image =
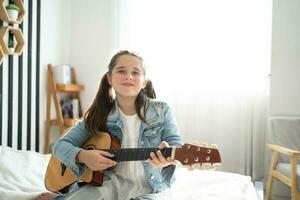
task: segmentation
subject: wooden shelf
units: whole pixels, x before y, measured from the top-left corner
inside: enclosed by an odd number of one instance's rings
[[[0,55],[0,64],[1,64],[5,55],[19,55],[22,53],[24,46],[24,40],[22,32],[19,28],[15,28],[14,25],[17,24],[21,24],[25,15],[25,11],[23,3],[23,0],[15,0],[11,1],[19,8],[18,16],[16,20],[12,20],[9,15],[6,8],[10,1],[4,0],[0,0],[0,20],[7,22],[10,26],[5,27],[1,27],[0,32],[0,50],[1,48]],[[15,47],[14,52],[10,52],[8,46],[8,33],[11,32],[16,40],[16,44],[17,43]]]
[[[78,99],[79,107],[79,117],[83,117],[83,114],[80,97],[80,91],[84,90],[84,86],[77,84],[77,81],[74,68],[72,68],[71,75],[71,84],[60,84],[56,83],[55,76],[53,70],[53,66],[49,63],[47,73],[47,98],[46,113],[45,136],[45,140],[44,153],[50,153],[50,126],[58,126],[61,137],[68,128],[74,126],[78,120],[74,118],[63,118],[61,105],[60,102],[60,97],[59,93],[68,93],[74,98]],[[51,113],[51,101],[53,101],[56,115],[56,119],[50,119]]]
[[[56,87],[57,91],[62,92],[79,92],[83,90],[84,90],[84,86],[83,85],[73,84],[56,84]]]
[[[18,55],[22,53],[25,42],[23,36],[22,32],[19,28],[15,28],[11,26],[8,26],[4,27],[0,27],[0,44],[3,50],[4,54],[9,55]],[[8,36],[7,38],[9,32],[11,32],[15,38],[17,43],[15,47],[15,52],[10,52],[8,46]]]
[[[1,47],[0,48],[0,66],[2,62],[5,54],[4,53]]]
[[[19,24],[22,23],[25,13],[25,11],[22,0],[13,0],[14,4],[16,4],[19,9],[20,9],[19,12],[18,17],[16,21],[13,21],[9,16],[6,9],[6,5],[8,5],[5,0],[0,0],[0,19],[9,23],[15,24]]]

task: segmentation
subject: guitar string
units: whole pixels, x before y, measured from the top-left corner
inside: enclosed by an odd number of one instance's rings
[[[129,149],[131,148],[127,148],[123,149],[110,149],[109,152],[113,154],[114,154],[114,159],[117,161],[129,161],[142,160],[146,160],[150,157],[150,153],[153,152],[156,154],[158,148],[135,148]],[[160,151],[164,157],[166,157],[170,156],[172,148],[166,148]]]

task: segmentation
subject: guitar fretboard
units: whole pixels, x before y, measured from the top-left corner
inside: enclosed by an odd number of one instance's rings
[[[118,161],[137,161],[148,160],[146,159],[150,158],[150,153],[153,152],[155,153],[160,149],[156,148],[124,148],[120,149],[116,149],[104,150],[109,152],[112,154],[114,154],[114,156],[113,160]],[[172,148],[164,148],[161,152],[162,154],[165,158],[171,156],[172,150]]]

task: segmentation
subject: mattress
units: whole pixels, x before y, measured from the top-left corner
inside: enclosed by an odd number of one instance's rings
[[[176,182],[172,185],[171,190],[175,199],[178,200],[184,200],[186,199],[193,200],[254,200],[258,199],[255,189],[250,177],[234,173],[218,171],[198,170],[189,171],[187,168],[179,167],[176,171]],[[44,176],[50,155],[41,154],[31,151],[14,150],[12,148],[0,146],[0,200],[29,200],[46,191],[44,184]]]

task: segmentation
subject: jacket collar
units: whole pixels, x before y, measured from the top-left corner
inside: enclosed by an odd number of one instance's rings
[[[153,124],[158,122],[159,118],[159,113],[155,105],[156,104],[150,101],[147,101],[147,103],[148,109],[146,113],[146,119],[147,123],[149,126],[153,125]],[[116,101],[115,100],[115,105],[114,107],[109,114],[107,119],[107,123],[116,123],[120,128],[122,125],[121,117],[120,110],[120,109]],[[143,108],[142,109],[143,111]]]

